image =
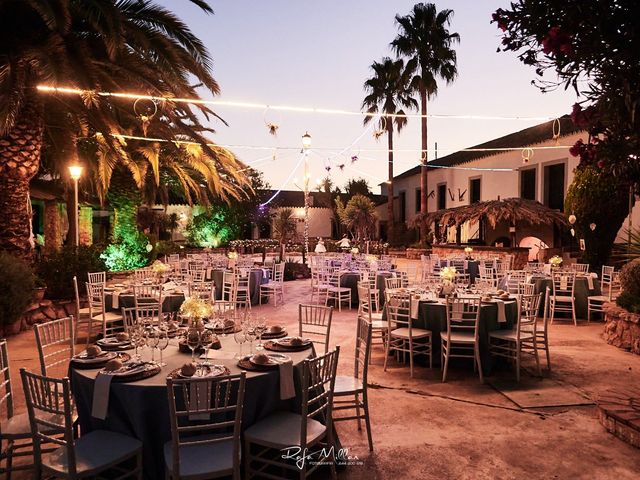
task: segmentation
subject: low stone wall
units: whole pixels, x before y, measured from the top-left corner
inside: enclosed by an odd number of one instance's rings
[[[606,303],[604,306],[605,316],[604,339],[610,344],[629,351],[636,354],[640,355],[640,314],[631,313],[613,303]]]
[[[4,326],[4,336],[19,334],[22,331],[29,330],[35,324],[42,323],[59,318],[63,318],[72,315],[76,316],[76,309],[75,302],[71,301],[55,301],[44,299],[37,303],[32,303],[27,309],[20,319],[12,324]]]
[[[422,254],[423,255],[427,255],[430,251],[429,249],[417,248],[407,248],[405,254],[406,254],[406,258],[409,259],[420,260]]]

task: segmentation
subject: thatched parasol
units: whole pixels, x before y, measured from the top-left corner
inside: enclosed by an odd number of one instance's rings
[[[451,208],[417,216],[413,222],[415,227],[424,221],[428,224],[435,223],[445,226],[457,226],[469,221],[474,222],[483,219],[487,220],[491,227],[495,228],[496,224],[503,221],[515,225],[519,223],[525,223],[533,225],[548,225],[555,224],[559,226],[569,226],[568,222],[563,213],[558,210],[547,207],[536,201],[517,198],[509,198],[505,199],[485,201],[459,207]]]

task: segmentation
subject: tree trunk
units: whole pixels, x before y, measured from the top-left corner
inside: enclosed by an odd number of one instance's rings
[[[388,213],[387,241],[391,244],[394,242],[395,238],[394,233],[395,233],[394,202],[393,161],[394,163],[393,152],[393,119],[387,117],[386,126],[387,124],[388,142],[388,201],[387,205]]]
[[[0,250],[7,251],[27,261],[32,261],[33,248],[30,240],[31,230],[31,217],[29,187],[29,183],[39,169],[43,130],[42,117],[42,105],[34,98],[28,96],[13,129],[0,138]]]
[[[62,243],[62,228],[60,215],[58,206],[56,200],[50,200],[45,203],[44,233],[45,237],[44,255],[52,254],[60,250]]]
[[[420,89],[421,105],[421,126],[422,148],[421,184],[421,188],[420,211],[423,217],[428,213],[428,167],[427,169],[428,156],[427,117],[427,94],[426,89],[423,85]],[[420,239],[426,242],[428,230],[428,226],[425,221],[420,223]]]

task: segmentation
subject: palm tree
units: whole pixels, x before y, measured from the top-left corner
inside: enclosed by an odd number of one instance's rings
[[[399,132],[408,123],[403,108],[417,108],[417,101],[413,98],[410,82],[412,73],[404,68],[404,63],[402,59],[394,60],[386,57],[380,62],[374,62],[371,66],[373,76],[364,82],[364,88],[367,93],[363,101],[362,107],[369,114],[379,114],[379,128],[387,131],[388,145],[388,183],[387,187],[388,193],[388,239],[391,243],[394,239],[393,184],[393,135],[394,127]],[[366,126],[375,116],[369,115],[363,120]]]
[[[427,203],[428,195],[427,172],[428,151],[427,132],[427,99],[437,94],[437,77],[443,78],[447,84],[452,82],[457,75],[456,54],[451,45],[460,41],[459,33],[449,33],[448,27],[453,16],[453,10],[447,9],[438,12],[435,5],[430,3],[419,3],[414,5],[412,12],[404,17],[396,15],[395,20],[399,27],[399,35],[390,43],[396,54],[407,58],[407,69],[413,73],[411,84],[413,89],[419,93],[420,98],[422,150],[421,187],[421,214],[426,214],[428,210]],[[421,238],[426,240],[427,225],[421,223]]]
[[[356,194],[351,197],[346,206],[340,212],[341,221],[354,235],[357,242],[362,242],[368,240],[374,234],[376,221],[377,217],[374,203],[368,198],[361,194]]]
[[[111,91],[135,91],[163,97],[198,97],[197,87],[201,85],[214,95],[220,90],[212,75],[209,53],[200,40],[170,11],[149,1],[106,0],[90,2],[83,0],[3,0],[0,4],[0,212],[0,249],[9,250],[24,258],[31,258],[29,200],[29,183],[39,170],[44,134],[59,161],[67,165],[77,159],[77,139],[101,133],[106,144],[117,156],[122,150],[114,134],[124,133],[120,121],[137,117],[133,100],[107,97],[92,93],[75,96],[40,95],[36,88],[39,84],[73,87],[88,92]],[[169,136],[182,135],[200,143],[207,143],[199,116],[188,104],[166,101],[158,106],[158,118],[165,118]],[[213,13],[206,0],[190,0],[206,13]],[[199,112],[207,118],[216,115],[205,106],[198,106]],[[218,155],[214,149],[204,146],[204,150],[212,159]]]
[[[294,212],[292,208],[280,208],[273,216],[273,224],[274,236],[280,240],[280,260],[284,262],[285,252],[285,246],[288,241],[293,238],[297,231]]]

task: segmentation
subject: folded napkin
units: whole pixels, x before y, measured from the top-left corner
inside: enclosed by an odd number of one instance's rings
[[[551,265],[549,264],[544,264],[543,267],[543,271],[546,275],[550,276],[551,274]]]
[[[108,374],[98,373],[95,380],[94,385],[92,409],[92,417],[103,420],[106,418],[108,409],[110,386],[113,376]]]
[[[589,290],[593,290],[594,288],[594,279],[592,275],[587,275],[587,279],[588,287]]]
[[[567,276],[562,275],[560,279],[560,290],[567,290],[568,288],[568,280]]]
[[[212,267],[208,267],[206,270],[206,279],[212,279],[213,269]]]
[[[412,319],[418,319],[419,311],[419,299],[412,298],[410,302],[410,314]]]
[[[289,399],[295,397],[295,390],[293,374],[293,364],[292,360],[288,360],[290,361],[279,363],[280,389],[280,398],[283,400]]]
[[[207,382],[194,382],[190,384],[190,394],[189,411],[196,411],[208,409],[210,405],[210,400],[207,396]],[[189,413],[189,420],[210,420],[210,413]]]
[[[119,297],[122,290],[115,290],[112,294],[112,308],[117,310],[118,308],[119,310]]]
[[[509,275],[506,275],[500,279],[498,284],[497,288],[503,290],[507,290],[508,288]]]
[[[506,323],[506,320],[505,305],[504,301],[495,298],[495,302],[497,306],[497,312],[498,310],[497,318],[499,323]]]
[[[466,260],[464,260],[463,267],[463,268],[465,272],[468,271],[468,266],[469,262]]]
[[[531,274],[526,274],[525,281],[526,284],[532,283],[533,275]]]

